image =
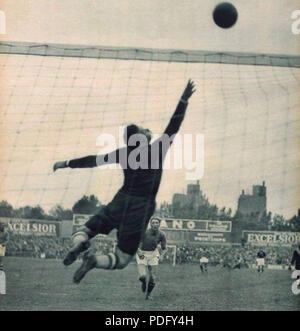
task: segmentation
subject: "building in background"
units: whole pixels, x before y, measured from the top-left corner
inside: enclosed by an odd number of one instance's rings
[[[198,214],[199,207],[207,203],[207,199],[201,190],[199,181],[195,184],[187,184],[187,194],[176,193],[173,195],[172,204],[172,213],[173,217],[181,217],[192,218],[197,217],[197,212]]]
[[[261,215],[267,212],[267,189],[265,185],[265,182],[263,182],[262,185],[255,185],[253,186],[253,190],[251,195],[247,194],[246,195],[244,189],[238,200],[238,213],[242,214],[243,215],[248,215],[259,214]]]

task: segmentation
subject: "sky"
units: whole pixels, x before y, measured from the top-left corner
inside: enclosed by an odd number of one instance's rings
[[[290,217],[295,214],[300,206],[299,171],[299,69],[289,68],[191,63],[159,62],[28,56],[0,55],[0,76],[5,82],[0,94],[2,156],[0,160],[0,199],[6,199],[14,205],[40,204],[47,210],[57,203],[69,207],[84,194],[96,194],[103,203],[108,203],[122,183],[122,172],[118,170],[64,170],[53,174],[51,169],[55,161],[99,153],[102,149],[96,144],[100,134],[111,134],[119,140],[119,128],[131,122],[146,126],[159,135],[164,129],[190,76],[195,82],[197,89],[190,102],[180,134],[204,134],[204,175],[200,180],[201,188],[212,203],[236,210],[238,197],[243,188],[251,194],[252,185],[266,182],[268,198],[267,204],[268,210]],[[291,12],[297,8],[296,1],[232,1],[239,10],[239,20],[232,29],[223,30],[215,26],[211,18],[211,12],[217,1],[201,1],[201,7],[197,1],[91,1],[1,0],[0,7],[7,15],[7,34],[0,38],[5,41],[24,41],[31,42],[176,49],[282,54],[298,55],[299,36],[291,34]],[[174,192],[184,193],[187,184],[186,169],[165,170],[157,201],[171,201]],[[169,152],[172,158],[175,148]]]

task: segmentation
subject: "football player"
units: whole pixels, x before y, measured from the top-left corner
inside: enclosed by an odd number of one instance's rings
[[[207,268],[208,266],[209,260],[204,254],[200,259],[200,269],[202,273],[206,272],[207,274],[208,270]]]
[[[142,284],[141,286],[143,293],[146,293],[146,300],[152,299],[151,294],[155,286],[156,276],[156,271],[159,261],[161,261],[167,251],[166,246],[167,245],[166,236],[160,229],[160,222],[161,222],[159,218],[152,218],[150,224],[150,228],[146,231],[136,256],[138,270],[139,280]],[[161,247],[161,255],[158,249],[158,245],[162,246]]]
[[[74,273],[73,281],[78,284],[91,269],[96,268],[113,270],[125,268],[136,254],[143,236],[147,228],[150,219],[155,211],[156,197],[161,181],[163,169],[163,162],[176,134],[179,130],[184,119],[189,99],[195,91],[194,83],[189,79],[172,117],[163,134],[151,144],[151,131],[140,127],[134,124],[127,126],[123,136],[127,146],[116,150],[106,155],[92,155],[78,159],[56,162],[53,171],[64,168],[90,168],[108,164],[117,163],[122,166],[124,177],[124,183],[111,202],[103,208],[72,236],[73,245],[63,262],[66,266],[72,264],[78,257],[80,253],[88,249],[90,245],[89,240],[98,234],[109,234],[113,229],[117,229],[117,247],[115,252],[106,255],[94,254],[89,251],[84,254],[82,266]],[[142,160],[147,164],[140,164],[143,155],[147,157]],[[137,148],[139,153],[135,152]]]
[[[260,249],[257,255],[257,262],[258,270],[257,268],[258,273],[263,273],[264,271],[265,263],[266,253],[261,249]]]

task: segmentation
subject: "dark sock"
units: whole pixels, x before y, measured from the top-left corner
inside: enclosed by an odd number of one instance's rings
[[[152,280],[150,280],[148,284],[147,294],[149,295],[153,290],[155,286],[155,282]]]
[[[147,287],[146,281],[146,277],[145,276],[141,276],[139,279],[139,280],[142,284],[142,291],[145,292],[146,290],[146,285]]]
[[[143,283],[147,282],[146,281],[146,277],[144,276],[142,276],[138,279]]]

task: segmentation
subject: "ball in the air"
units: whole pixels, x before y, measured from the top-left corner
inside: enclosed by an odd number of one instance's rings
[[[216,7],[213,12],[213,17],[214,21],[219,27],[224,28],[229,28],[233,26],[236,22],[238,17],[238,13],[237,10],[233,4],[227,2],[223,2],[216,6]]]

